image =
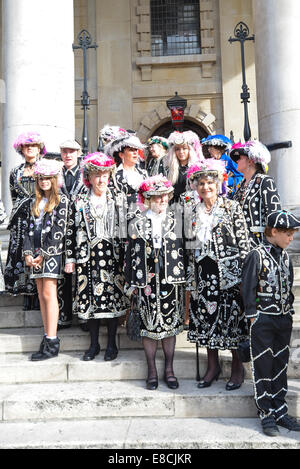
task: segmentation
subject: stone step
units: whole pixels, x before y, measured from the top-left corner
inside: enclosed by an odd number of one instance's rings
[[[3,296],[0,296],[0,329],[15,328],[42,328],[41,312],[36,310],[23,311],[22,307],[22,303],[20,303],[19,297],[14,297],[7,295]],[[300,294],[298,298],[295,299],[294,306],[295,313],[293,317],[295,323],[300,322]],[[76,315],[73,318],[73,325],[78,327],[78,321]],[[7,304],[2,304],[3,297]],[[15,300],[16,304],[13,304]]]
[[[41,341],[43,330],[37,327],[27,327],[23,328],[14,328],[0,329],[0,353],[18,353],[33,352],[38,350]],[[61,351],[84,351],[88,349],[90,344],[89,333],[81,330],[79,326],[72,326],[71,328],[62,330],[58,333],[61,340]],[[137,341],[133,341],[128,338],[125,326],[119,326],[117,332],[117,347],[122,350],[125,349],[142,349],[142,343]],[[178,348],[195,348],[195,345],[187,341],[187,332],[184,331],[176,337],[176,342]],[[103,350],[106,346],[107,340],[105,325],[100,332],[99,337],[100,345]],[[158,347],[161,347],[160,342]]]
[[[121,462],[121,458],[131,455],[130,463],[136,467],[144,467],[148,464],[157,464],[166,460],[163,451],[170,449],[167,464],[175,466],[181,463],[191,465],[199,462],[199,449],[300,449],[300,433],[292,432],[280,427],[280,435],[275,438],[266,437],[262,432],[259,418],[171,418],[118,418],[112,419],[88,419],[72,421],[61,420],[42,422],[0,422],[0,428],[1,434],[0,449],[102,449],[101,458],[104,465]],[[137,456],[138,450],[149,450],[140,455],[143,460],[133,460],[132,456]]]
[[[207,389],[198,389],[195,380],[181,379],[179,388],[173,391],[168,388],[165,383],[160,382],[157,391],[149,391],[145,389],[145,380],[117,381],[98,381],[67,383],[48,383],[5,385],[0,385],[0,421],[45,421],[59,419],[67,420],[88,419],[141,417],[156,418],[160,417],[169,418],[253,418],[257,416],[257,410],[254,402],[252,381],[247,380],[240,389],[229,392],[225,390],[225,380],[220,380]],[[290,414],[296,417],[300,417],[300,380],[289,380],[289,388],[287,399]]]
[[[92,362],[83,362],[82,357],[82,352],[62,352],[56,358],[40,362],[32,362],[29,354],[0,354],[0,384],[63,382],[70,383],[88,381],[115,381],[144,380],[147,375],[147,368],[144,350],[121,350],[116,360],[109,362],[104,361],[104,354],[103,350]],[[178,379],[196,379],[196,353],[194,348],[181,349],[176,347],[174,362],[174,371]],[[289,363],[288,374],[289,379],[300,379],[300,370],[299,366],[300,354],[300,349],[292,349]],[[226,351],[218,353],[222,371],[220,378],[229,380],[231,373],[231,353]],[[206,351],[200,348],[199,355],[199,368],[200,376],[204,376],[207,365]],[[164,358],[162,350],[158,350],[156,360],[159,378],[163,380]],[[250,363],[244,364],[246,379],[252,379]]]

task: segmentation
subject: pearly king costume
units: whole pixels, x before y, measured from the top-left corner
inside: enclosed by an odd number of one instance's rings
[[[28,228],[28,222],[30,210],[31,197],[34,195],[35,187],[35,177],[22,175],[27,164],[25,161],[11,171],[9,179],[11,196],[13,205],[8,224],[8,229],[10,232],[10,237],[6,265],[4,275],[6,291],[14,295],[20,294],[31,295],[36,294],[36,289],[35,282],[29,278],[29,269],[25,266],[23,256],[23,242],[25,234]],[[31,143],[40,145],[40,153],[41,157],[46,153],[46,149],[40,135],[30,131],[29,133],[21,134],[14,143],[14,147],[17,152],[23,156],[22,151],[22,146]]]
[[[294,297],[292,292],[293,280],[293,267],[287,251],[270,243],[264,238],[263,242],[250,251],[245,260],[242,279],[242,294],[247,318],[255,318],[250,327],[250,350],[255,400],[262,423],[268,426],[270,417],[279,422],[287,415],[287,404],[285,398],[287,391],[287,372],[289,357],[289,345],[292,329],[292,316],[294,312],[293,305]],[[300,227],[300,221],[288,212],[279,210],[270,214],[267,220],[267,225],[276,228],[296,229]]]
[[[85,194],[89,191],[83,181],[80,165],[81,156],[81,148],[77,141],[73,140],[67,140],[60,145],[60,149],[68,148],[76,151],[79,156],[77,158],[77,164],[73,167],[69,169],[63,166],[62,171],[62,181],[61,192],[67,196],[70,202],[75,201],[81,194]],[[70,327],[72,324],[72,320],[73,316],[72,311],[74,296],[74,284],[75,282],[74,275],[64,272],[64,280],[59,284],[58,295],[60,310],[58,324],[60,328]],[[78,321],[83,325],[84,321]]]
[[[31,211],[35,199],[31,199],[30,212],[27,230],[24,237],[24,241],[23,252],[24,256],[29,255],[35,257],[41,254],[44,259],[42,265],[37,269],[31,269],[30,279],[43,278],[63,279],[64,273],[65,239],[68,217],[68,207],[69,203],[68,198],[64,195],[60,193],[60,200],[51,213],[44,211],[48,199],[42,199],[39,206],[40,214],[38,218],[34,217]],[[36,177],[40,175],[45,176],[54,176],[59,177],[61,173],[62,165],[58,162],[54,160],[42,160],[36,163],[34,172]]]
[[[188,257],[187,288],[191,292],[190,301],[190,316],[188,340],[208,349],[236,349],[239,342],[247,337],[247,323],[243,311],[239,288],[241,280],[242,262],[249,250],[249,243],[246,224],[239,204],[219,195],[211,213],[206,213],[205,206],[196,192],[191,192],[183,198],[185,234]],[[225,168],[223,162],[211,159],[206,161],[201,165],[191,167],[187,176],[191,184],[200,177],[218,177],[221,185]]]
[[[183,286],[185,282],[185,271],[183,245],[181,224],[173,210],[169,210],[164,214],[156,214],[149,208],[136,216],[129,224],[129,237],[126,249],[125,264],[126,292],[130,296],[133,291],[137,290],[137,306],[141,319],[141,336],[157,340],[176,335],[183,330]],[[153,195],[158,195],[162,193],[172,193],[173,189],[170,182],[164,176],[158,175],[147,179],[141,184],[139,192],[143,202]]]
[[[67,263],[75,262],[76,266],[77,279],[75,300],[73,306],[73,311],[81,319],[92,319],[115,318],[125,314],[127,305],[123,292],[124,278],[122,266],[124,256],[123,252],[124,242],[121,238],[122,225],[126,222],[123,218],[123,200],[120,196],[116,198],[114,193],[108,189],[103,196],[97,197],[93,192],[87,176],[89,171],[113,170],[115,166],[114,160],[101,153],[87,155],[83,162],[83,179],[88,189],[88,194],[82,194],[73,202],[69,219],[67,242]]]
[[[272,159],[269,151],[263,144],[258,141],[250,141],[243,144],[234,144],[229,156],[236,162],[240,155],[245,155],[254,162],[260,164],[262,169],[257,171],[247,186],[244,178],[234,196],[234,200],[240,203],[248,226],[251,247],[256,247],[262,240],[267,218],[269,214],[280,209],[281,205],[280,198],[273,178],[267,175],[268,165]]]

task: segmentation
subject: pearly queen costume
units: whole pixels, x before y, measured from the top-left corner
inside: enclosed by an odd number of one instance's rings
[[[122,230],[126,221],[123,217],[124,198],[122,194],[116,195],[108,189],[101,197],[96,196],[90,187],[87,194],[81,194],[74,202],[71,207],[67,238],[67,263],[76,263],[76,279],[75,298],[72,311],[81,319],[91,319],[116,318],[125,314],[128,306],[123,292],[124,284],[123,264],[124,254],[124,241],[122,237]],[[95,169],[110,170],[112,166],[97,166],[105,160],[109,163],[109,158],[99,152],[88,156],[83,162],[85,171],[94,165]],[[84,181],[88,177],[84,176]]]
[[[289,344],[291,335],[294,310],[293,306],[294,296],[292,291],[293,281],[293,267],[287,251],[273,245],[264,238],[263,242],[251,251],[246,258],[243,269],[242,284],[242,294],[247,318],[255,318],[250,327],[250,350],[255,400],[259,413],[260,418],[264,419],[273,416],[277,422],[288,413],[285,398],[287,391],[287,371],[289,356]],[[299,228],[300,222],[293,215],[283,211],[276,211],[269,216],[267,222],[268,226],[282,228]]]
[[[21,294],[30,295],[36,294],[36,289],[35,282],[29,278],[29,269],[25,266],[23,256],[23,242],[25,234],[28,228],[28,222],[30,210],[31,198],[34,194],[35,188],[35,178],[32,176],[24,176],[24,170],[27,164],[25,162],[12,169],[9,178],[10,190],[13,207],[10,215],[9,222],[7,227],[10,232],[10,237],[6,264],[4,274],[6,292],[15,295]],[[14,148],[22,157],[22,146],[31,143],[40,145],[40,157],[46,153],[46,149],[40,135],[30,131],[29,133],[21,134],[14,143]]]
[[[247,185],[244,178],[234,195],[234,200],[241,204],[243,211],[249,231],[249,235],[252,249],[262,241],[267,218],[269,214],[280,209],[281,205],[280,198],[273,178],[266,174],[271,157],[270,153],[264,145],[257,141],[251,141],[244,144],[234,144],[229,156],[236,162],[240,155],[246,155],[248,158],[261,165],[262,170],[258,170]]]
[[[24,239],[23,252],[24,256],[29,255],[36,257],[40,254],[44,259],[42,265],[37,269],[31,269],[30,279],[45,278],[62,279],[64,275],[65,241],[68,219],[68,209],[69,203],[68,199],[64,194],[59,194],[60,200],[57,206],[55,206],[51,213],[44,211],[48,199],[42,199],[39,205],[40,212],[40,216],[36,218],[32,213],[32,208],[36,198],[31,198],[30,210],[30,214],[28,222],[28,227]],[[52,176],[59,177],[61,170],[61,165],[57,161],[51,160],[43,160],[35,164],[35,175]]]
[[[241,280],[242,264],[243,260],[249,251],[249,241],[247,233],[247,226],[241,208],[238,203],[219,195],[210,213],[206,213],[204,202],[200,200],[197,191],[186,194],[183,199],[186,246],[188,255],[187,288],[191,293],[190,298],[190,316],[188,340],[208,349],[236,349],[239,342],[247,337],[248,330],[247,323],[242,307],[242,303],[239,289]],[[191,167],[188,176],[190,183],[202,176],[208,177],[220,174],[220,167],[225,168],[222,162],[210,159],[205,161],[202,165]]]
[[[183,243],[181,227],[181,222],[176,216],[174,210],[169,210],[164,214],[156,214],[149,208],[136,216],[129,224],[128,243],[126,247],[125,264],[126,292],[130,296],[133,291],[137,290],[137,306],[141,319],[141,328],[140,335],[146,337],[157,340],[176,335],[183,330],[183,286],[185,282],[185,272]],[[146,179],[140,188],[140,193],[147,197],[159,194],[162,190],[166,193],[172,193],[173,189],[170,182],[165,178],[159,175]]]

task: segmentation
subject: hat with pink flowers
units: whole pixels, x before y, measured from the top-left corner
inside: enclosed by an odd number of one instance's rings
[[[110,156],[106,155],[105,153],[99,152],[94,152],[96,153],[91,153],[87,155],[84,159],[81,164],[81,168],[83,177],[83,181],[86,186],[90,187],[91,185],[89,181],[89,174],[100,171],[109,171],[113,172],[115,170],[116,166],[115,160]]]
[[[149,199],[151,196],[167,194],[171,194],[174,190],[172,184],[166,177],[161,174],[156,175],[145,179],[140,185],[138,191],[138,196],[140,202],[144,203],[145,199]]]

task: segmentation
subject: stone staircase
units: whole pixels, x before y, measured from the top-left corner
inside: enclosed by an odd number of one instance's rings
[[[279,438],[268,438],[262,434],[254,402],[249,363],[245,366],[246,376],[244,385],[238,390],[230,392],[225,391],[225,384],[230,375],[230,353],[220,352],[222,371],[219,381],[209,388],[201,390],[197,388],[195,347],[186,341],[186,331],[178,336],[175,359],[175,372],[181,385],[175,392],[168,389],[162,379],[163,361],[162,349],[158,351],[159,387],[156,391],[147,391],[145,387],[146,365],[142,344],[128,340],[125,327],[120,326],[117,335],[119,351],[118,359],[107,363],[103,359],[106,342],[105,326],[100,333],[101,352],[93,362],[83,362],[81,358],[89,343],[89,336],[76,325],[69,329],[60,331],[61,351],[58,357],[44,362],[30,362],[30,353],[37,350],[41,339],[41,320],[39,311],[22,311],[22,298],[1,295],[0,303],[0,448],[22,449],[39,448],[73,448],[139,449],[150,448],[157,450],[176,449],[224,448],[300,448],[300,434],[281,429]],[[300,418],[300,268],[296,267],[295,272],[296,309],[289,372],[289,386],[288,401],[290,414]],[[200,376],[204,374],[206,367],[205,350],[200,349]]]

